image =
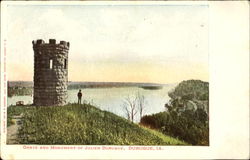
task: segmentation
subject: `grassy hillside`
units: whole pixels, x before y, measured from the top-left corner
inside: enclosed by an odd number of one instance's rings
[[[22,122],[22,126],[19,132],[19,144],[76,144],[89,145],[87,144],[96,145],[185,145],[186,143],[152,130],[144,128],[112,113],[105,111],[103,111],[93,106],[87,105],[88,104],[80,105],[74,104],[60,107],[45,107],[23,106],[12,106],[8,108],[8,117],[22,113],[23,113]],[[8,121],[12,121],[10,117]]]

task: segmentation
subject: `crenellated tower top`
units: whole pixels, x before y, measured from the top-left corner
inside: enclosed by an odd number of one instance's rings
[[[69,48],[70,44],[70,43],[65,41],[61,41],[58,43],[57,44],[55,39],[49,39],[49,43],[45,43],[45,41],[41,39],[37,39],[39,40],[33,40],[32,42],[33,46],[49,45],[55,45],[63,47],[61,46],[63,46],[67,48]]]

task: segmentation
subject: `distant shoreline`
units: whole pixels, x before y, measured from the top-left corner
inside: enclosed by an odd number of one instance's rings
[[[148,83],[144,83],[124,82],[74,82],[70,81],[69,83],[68,81],[68,90],[83,89],[88,89],[107,88],[123,88],[136,87],[141,88],[147,90],[157,90],[161,89],[166,86],[171,86],[176,84],[170,83],[172,84],[168,84]],[[28,95],[28,96],[33,94],[33,82],[31,81],[8,81],[8,97]]]
[[[142,88],[148,90],[158,90],[163,88],[163,86],[141,86],[138,88]]]
[[[102,82],[86,81],[68,81],[68,86],[73,85],[79,84],[84,85],[82,84],[89,85],[107,85],[112,86],[110,85],[119,86],[145,86],[143,85],[150,86],[159,86],[174,85],[179,83],[175,82],[177,83],[155,83],[139,82]],[[33,87],[33,81],[8,81],[8,86],[12,87],[13,86],[31,87]]]

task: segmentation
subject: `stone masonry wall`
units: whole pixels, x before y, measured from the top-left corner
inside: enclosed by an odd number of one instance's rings
[[[69,42],[61,41],[58,45],[54,39],[50,39],[48,44],[42,40],[32,41],[34,53],[34,91],[33,104],[37,106],[58,106],[66,104],[67,95],[68,73],[68,60]]]

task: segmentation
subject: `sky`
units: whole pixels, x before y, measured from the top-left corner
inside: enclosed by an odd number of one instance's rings
[[[5,29],[7,44],[7,64],[8,80],[14,80],[33,81],[34,53],[32,47],[32,40],[43,39],[47,43],[49,39],[64,40],[70,42],[68,70],[68,81],[74,81],[117,82],[140,82],[163,83],[174,83],[190,79],[197,79],[208,81],[209,77],[208,64],[208,32],[209,28],[208,19],[208,6],[194,5],[187,6],[175,5],[79,5],[64,6],[59,5],[8,5],[6,14]]]

